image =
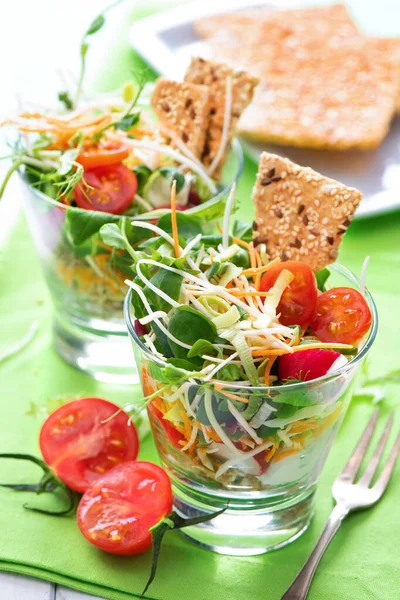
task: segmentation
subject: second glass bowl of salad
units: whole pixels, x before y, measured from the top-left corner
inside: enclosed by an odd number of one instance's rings
[[[125,301],[125,316],[145,397],[149,398],[147,408],[154,437],[162,462],[173,482],[176,510],[184,517],[200,516],[228,506],[224,513],[211,521],[186,529],[186,535],[201,545],[221,553],[237,555],[259,554],[282,546],[296,539],[307,527],[312,517],[316,485],[328,454],[346,411],[353,392],[357,374],[373,343],[377,332],[377,312],[372,298],[366,290],[365,297],[372,314],[372,325],[364,340],[360,343],[358,354],[337,370],[317,379],[267,387],[246,387],[234,382],[203,381],[195,378],[175,385],[166,380],[162,365],[137,336],[131,311],[131,289]],[[360,289],[360,283],[352,273],[342,266],[330,266],[332,285]]]
[[[32,179],[22,175],[24,206],[31,232],[40,257],[45,276],[54,305],[54,344],[57,351],[66,361],[99,380],[111,383],[138,383],[139,377],[131,359],[131,351],[123,316],[123,303],[126,290],[124,280],[132,274],[131,266],[132,261],[126,251],[113,248],[104,243],[99,232],[101,227],[108,223],[119,223],[124,219],[128,227],[133,219],[153,222],[169,212],[169,208],[160,208],[134,216],[113,214],[82,209],[74,206],[66,206],[36,188]],[[185,210],[185,214],[201,222],[203,228],[207,222],[211,224],[217,214],[223,212],[224,201],[231,187],[240,177],[243,167],[243,155],[239,141],[235,139],[220,179],[217,193],[207,201]],[[148,235],[144,229],[130,231],[131,240],[135,245],[135,234],[138,242]]]

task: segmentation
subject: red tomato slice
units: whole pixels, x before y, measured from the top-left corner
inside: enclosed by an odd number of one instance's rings
[[[128,415],[119,409],[115,404],[99,398],[85,398],[70,402],[60,407],[47,418],[42,427],[39,438],[40,448],[45,462],[54,470],[56,474],[67,486],[76,491],[83,492],[97,479],[120,463],[135,460],[139,449],[139,442],[136,428],[130,421]]]
[[[150,422],[153,418],[158,421],[164,430],[169,439],[169,440],[174,447],[180,449],[182,448],[182,444],[178,443],[181,441],[185,441],[186,444],[186,439],[168,420],[164,419],[161,411],[151,402],[147,406]]]
[[[94,483],[84,494],[80,502],[77,513],[77,521],[80,531],[88,541],[104,551],[120,555],[130,555],[139,554],[149,549],[152,543],[152,535],[148,530],[172,511],[172,493],[170,480],[162,468],[152,463],[140,461],[126,463],[116,467]]]
[[[297,379],[304,381],[309,381],[325,375],[333,364],[342,354],[334,351],[321,349],[312,349],[290,354],[286,354],[280,357],[278,365],[279,380],[283,381]]]
[[[114,214],[122,214],[131,204],[137,190],[137,180],[135,174],[122,164],[104,166],[98,167],[85,171],[83,178],[87,185],[81,182],[75,187],[74,192],[75,200],[79,208],[91,210],[106,212]]]
[[[84,167],[85,171],[96,167],[119,164],[129,156],[130,150],[128,146],[121,144],[106,141],[100,144],[95,144],[84,147],[76,161]]]
[[[308,324],[315,313],[315,308],[318,294],[316,280],[314,274],[309,266],[303,263],[294,261],[288,261],[279,264],[272,268],[263,275],[260,287],[261,291],[267,291],[272,288],[281,272],[285,269],[290,271],[294,276],[293,280],[284,291],[277,309],[277,314],[280,314],[280,322],[284,325],[298,325],[302,326]]]
[[[351,344],[355,344],[363,338],[371,326],[372,318],[371,312],[363,296],[355,289],[343,287],[334,288],[323,293],[318,297],[316,308],[316,315],[310,324],[316,336],[323,342],[330,342]]]

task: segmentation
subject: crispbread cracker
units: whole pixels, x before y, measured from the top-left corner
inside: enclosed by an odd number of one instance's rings
[[[260,159],[257,177],[252,196],[255,206],[255,218],[253,236],[255,245],[265,244],[267,253],[271,259],[279,257],[283,260],[296,260],[306,263],[316,272],[335,261],[342,238],[353,217],[363,195],[357,190],[346,186],[332,179],[323,176],[308,167],[302,167],[285,158],[263,152]]]
[[[396,107],[400,84],[397,64],[393,57],[389,57],[383,46],[370,38],[359,36],[342,41],[338,47],[332,47],[328,39],[323,46],[316,42],[313,50],[310,42],[307,48],[309,55],[304,59],[283,61],[276,67],[271,67],[267,82],[257,90],[254,104],[248,108],[239,125],[240,132],[252,139],[302,147],[344,150],[353,148],[362,149],[377,148],[386,135]]]
[[[399,103],[400,93],[400,74],[398,54],[390,47],[379,41],[362,35],[343,4],[331,6],[259,13],[259,18],[254,17],[254,11],[225,15],[224,27],[217,29],[217,21],[197,26],[208,38],[218,56],[230,63],[248,70],[262,79],[252,103],[246,110],[239,123],[239,131],[254,141],[272,142],[294,146],[343,150],[353,148],[367,149],[377,147],[387,133],[393,114]]]
[[[224,151],[217,162],[212,176],[218,178],[223,164],[229,151],[231,142],[236,130],[236,126],[240,116],[253,97],[254,89],[258,82],[257,78],[251,76],[244,71],[236,71],[224,64],[215,63],[199,58],[193,58],[185,76],[185,81],[194,84],[206,86],[210,92],[210,119],[206,135],[206,142],[202,160],[203,164],[208,168],[212,164],[220,148],[223,135],[224,119],[226,99],[226,90],[227,78],[231,77],[232,87],[232,100],[227,141]]]
[[[207,87],[186,82],[180,83],[163,78],[159,78],[156,82],[151,99],[152,106],[162,125],[182,140],[186,146],[197,158],[201,158],[204,150],[206,138],[206,130],[209,122],[210,108],[210,94]]]

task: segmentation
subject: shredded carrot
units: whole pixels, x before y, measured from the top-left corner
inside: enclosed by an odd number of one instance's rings
[[[342,412],[343,408],[343,404],[339,404],[337,408],[330,414],[328,415],[324,421],[318,428],[313,431],[313,436],[316,437],[322,433],[330,426],[335,423],[340,416]]]
[[[290,456],[296,454],[300,452],[300,449],[296,448],[286,448],[288,449],[283,449],[278,451],[274,458],[274,462],[277,462],[288,456]]]
[[[239,238],[233,237],[232,235],[232,241],[238,245],[248,250],[249,252],[249,245],[248,243],[244,241]],[[221,231],[222,233],[222,230]]]
[[[268,362],[266,364],[264,374],[264,381],[266,386],[268,387],[269,385],[269,381],[271,369],[277,357],[271,357],[273,358],[269,358]]]
[[[256,266],[258,267],[263,267],[260,255],[257,249],[255,247],[254,250],[256,261]]]
[[[250,242],[248,246],[250,261],[251,268],[254,270],[256,269],[256,260],[255,255],[254,246],[253,242]]]
[[[308,419],[310,420],[302,421],[297,421],[292,424],[293,426],[291,427],[290,432],[292,434],[298,433],[302,433],[309,430],[314,429],[317,425],[316,421],[313,419]]]
[[[248,403],[249,401],[249,399],[248,398],[244,398],[235,394],[230,393],[225,391],[221,391],[222,394],[227,397],[231,399],[239,401],[243,403]]]
[[[179,414],[182,418],[182,420],[184,424],[185,432],[185,436],[188,442],[190,438],[192,433],[192,429],[190,421],[185,411],[181,410]]]
[[[229,290],[229,293],[236,296],[243,296],[264,297],[268,297],[272,295],[270,292],[252,291],[247,291],[237,290],[233,289],[235,290]]]
[[[174,180],[172,185],[171,194],[171,220],[172,230],[174,245],[174,249],[176,257],[179,258],[181,255],[178,236],[177,214],[176,205],[176,180]]]
[[[212,428],[211,431],[207,431],[207,435],[213,440],[217,442],[221,442],[221,440],[219,436],[217,434]]]
[[[257,274],[262,274],[267,271],[280,262],[280,258],[276,258],[266,265],[261,266],[257,267],[252,267],[248,269],[242,271],[241,275],[250,276]]]
[[[292,346],[293,352],[296,352],[310,349],[329,348],[333,348],[344,349],[351,348],[351,346],[344,344],[332,344],[326,343],[320,342],[322,343],[315,343],[306,344],[299,346]],[[254,357],[273,356],[280,356],[287,353],[291,352],[284,349],[273,349],[269,349],[261,350],[253,350],[252,353]]]
[[[279,445],[278,443],[274,443],[272,447],[267,450],[265,455],[264,458],[265,462],[269,462],[275,454],[277,450]]]

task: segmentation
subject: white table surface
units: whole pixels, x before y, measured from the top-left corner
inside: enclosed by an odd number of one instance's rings
[[[65,69],[77,72],[79,65],[78,52],[80,39],[90,21],[106,6],[110,4],[110,0],[13,0],[9,2],[0,0],[0,56],[7,58],[0,61],[0,79],[2,83],[0,98],[0,117],[16,111],[16,101],[18,96],[39,102],[60,87],[59,70]],[[64,587],[26,577],[0,572],[0,600],[94,600],[93,596],[74,591]],[[348,2],[366,29],[372,23],[374,32],[383,35],[398,35],[398,20],[395,16],[400,16],[400,3],[396,0],[352,0]],[[88,84],[102,59],[106,60],[108,50],[118,33],[118,24],[132,8],[136,0],[126,0],[107,16],[108,26],[93,40],[88,59]],[[6,223],[8,229],[16,213],[17,182],[13,182],[0,206],[0,246],[6,234]],[[157,0],[157,4],[168,3],[168,0]],[[315,0],[314,4],[327,2]]]

